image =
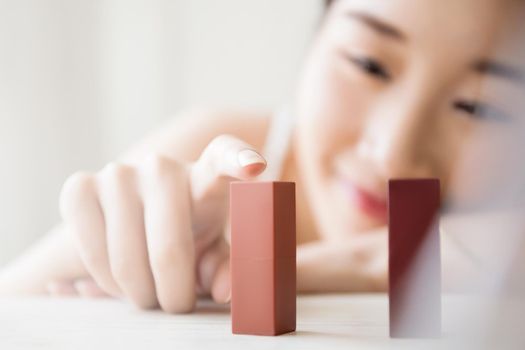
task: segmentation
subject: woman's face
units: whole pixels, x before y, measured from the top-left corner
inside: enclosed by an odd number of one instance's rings
[[[501,39],[524,29],[517,27],[524,1],[480,0],[339,0],[327,13],[306,62],[300,82],[295,107],[299,120],[296,137],[299,171],[321,234],[328,238],[366,231],[387,224],[387,182],[393,178],[438,177],[447,200],[456,203],[482,202],[494,195],[505,181],[514,181],[518,151],[523,148],[523,105],[524,77],[523,72],[524,48],[506,44]]]

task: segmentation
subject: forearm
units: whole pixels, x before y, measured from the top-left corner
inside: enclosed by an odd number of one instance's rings
[[[387,237],[384,229],[359,236],[349,237],[343,241],[333,242],[318,241],[299,246],[297,252],[297,280],[299,292],[371,292],[386,291],[388,286],[387,281]]]
[[[299,292],[355,292],[388,291],[388,236],[387,227],[379,230],[352,236],[337,242],[330,242],[318,241],[299,246],[297,252],[297,279]],[[489,233],[487,229],[482,229],[478,226],[475,230],[470,227],[462,226],[457,227],[457,231],[451,229],[441,232],[441,255],[443,290],[449,292],[472,291],[488,285],[498,269],[497,265],[505,258],[505,253],[511,251],[510,247],[502,249],[502,245],[494,242],[495,235]],[[506,234],[511,237],[510,232]]]
[[[0,271],[0,295],[29,294],[37,294],[46,292],[46,286],[49,281],[54,280],[73,278],[83,276],[87,274],[74,246],[74,243],[69,235],[65,231],[62,226],[57,226],[49,231],[46,235],[23,254],[13,261]]]

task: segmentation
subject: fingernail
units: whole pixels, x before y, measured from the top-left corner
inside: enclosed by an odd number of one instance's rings
[[[250,149],[246,149],[241,151],[238,153],[238,161],[242,168],[243,167],[254,164],[266,164],[265,160],[264,159],[261,155],[254,151]]]

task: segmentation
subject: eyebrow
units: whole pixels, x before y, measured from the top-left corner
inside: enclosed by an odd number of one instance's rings
[[[400,41],[406,41],[406,35],[394,26],[388,23],[383,20],[366,13],[360,12],[347,12],[346,17],[353,20],[356,20],[361,23],[364,24],[375,31],[380,34],[391,38]]]
[[[473,64],[473,69],[477,72],[483,74],[488,74],[492,75],[506,79],[525,85],[525,73],[521,70],[516,67],[511,66],[500,62],[491,61],[487,60],[482,60]]]

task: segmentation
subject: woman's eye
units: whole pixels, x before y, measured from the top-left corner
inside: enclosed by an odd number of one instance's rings
[[[505,122],[510,121],[510,117],[503,111],[497,108],[484,103],[469,101],[463,101],[459,100],[454,102],[454,107],[459,110],[475,118],[479,119],[497,121],[501,122]]]
[[[390,79],[390,75],[380,62],[374,59],[369,57],[361,57],[357,56],[345,55],[347,59],[355,65],[366,73],[376,78],[380,79],[384,81],[388,81]]]

